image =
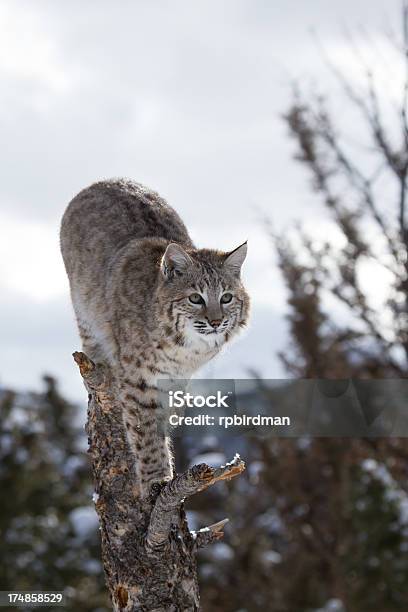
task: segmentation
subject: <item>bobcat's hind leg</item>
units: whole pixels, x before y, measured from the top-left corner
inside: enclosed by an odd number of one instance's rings
[[[103,362],[107,360],[102,349],[98,341],[94,337],[93,335],[89,333],[88,328],[78,322],[78,325],[82,341],[82,345],[83,351],[92,361],[97,362]]]

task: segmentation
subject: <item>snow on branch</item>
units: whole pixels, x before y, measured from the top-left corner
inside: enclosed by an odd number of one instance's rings
[[[186,497],[190,496],[203,490],[221,480],[228,480],[240,474],[245,468],[245,464],[238,454],[232,461],[218,468],[213,468],[204,463],[194,466],[185,472],[178,475],[165,485],[158,496],[152,512],[146,538],[146,549],[151,550],[164,546],[168,539],[174,514]],[[222,529],[226,519],[208,528],[213,535],[208,541],[221,537]],[[205,537],[200,537],[200,542],[204,541]],[[199,543],[200,547],[205,544]]]

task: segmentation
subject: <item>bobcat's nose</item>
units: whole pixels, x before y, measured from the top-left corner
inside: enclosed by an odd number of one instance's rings
[[[222,320],[223,319],[211,319],[213,320],[209,320],[210,325],[215,329],[221,324]]]

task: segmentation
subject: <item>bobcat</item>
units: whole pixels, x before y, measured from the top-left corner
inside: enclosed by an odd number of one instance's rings
[[[122,179],[97,182],[80,192],[70,203],[62,219],[61,232],[61,249],[70,284],[72,300],[85,353],[94,360],[107,363],[112,371],[130,446],[135,456],[141,495],[148,495],[152,483],[171,480],[173,470],[168,437],[160,436],[157,429],[158,385],[160,379],[188,379],[196,370],[207,362],[248,322],[249,298],[240,280],[240,271],[247,252],[246,242],[229,253],[213,250],[195,248],[180,217],[157,193],[133,181]]]

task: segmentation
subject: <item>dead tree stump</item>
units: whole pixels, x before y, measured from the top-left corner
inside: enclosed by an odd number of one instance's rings
[[[196,567],[196,553],[197,549],[223,537],[223,528],[227,519],[195,532],[189,530],[183,506],[185,498],[203,490],[220,480],[229,479],[241,473],[246,465],[237,455],[229,464],[215,469],[205,464],[197,465],[178,475],[166,484],[154,486],[150,498],[144,499],[140,498],[133,456],[128,446],[120,408],[116,403],[110,374],[105,366],[93,363],[84,353],[77,352],[73,355],[88,390],[88,416],[86,428],[89,444],[95,490],[94,501],[99,518],[102,544],[102,558],[107,584],[115,612],[153,611],[158,612],[194,611],[199,610],[199,592]]]

